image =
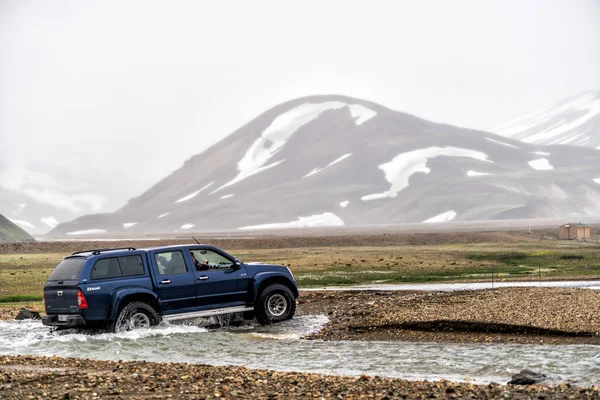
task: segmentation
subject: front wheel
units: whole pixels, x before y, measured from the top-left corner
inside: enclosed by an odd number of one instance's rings
[[[116,319],[109,328],[112,332],[116,333],[134,330],[135,329],[147,328],[156,325],[160,322],[160,318],[154,308],[145,302],[133,302],[126,305],[119,313]]]
[[[287,286],[280,284],[272,284],[262,290],[258,297],[255,307],[256,318],[261,325],[265,325],[279,322],[290,319],[294,316],[296,307],[295,299],[292,292]]]

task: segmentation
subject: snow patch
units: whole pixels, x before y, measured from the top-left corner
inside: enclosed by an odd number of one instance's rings
[[[215,181],[211,182],[200,189],[188,195],[183,197],[176,201],[175,202],[175,203],[179,203],[184,202],[193,198],[201,192],[210,186],[214,183],[214,182]]]
[[[476,171],[471,170],[467,171],[467,176],[479,176],[492,175],[489,173],[477,172],[477,171]]]
[[[377,112],[366,107],[358,104],[348,105],[351,114],[354,119],[355,117],[355,124],[360,125],[370,119],[377,115]]]
[[[379,193],[367,195],[361,197],[361,200],[366,201],[389,198],[385,191],[384,193]]]
[[[225,195],[221,197],[220,198],[220,199],[224,199],[229,198],[234,196],[234,194],[227,194],[229,195]]]
[[[361,200],[366,201],[388,197],[392,198],[397,196],[398,193],[409,186],[409,179],[414,173],[421,172],[428,174],[430,170],[427,166],[428,159],[442,156],[467,157],[486,162],[493,162],[488,159],[488,155],[482,152],[468,149],[453,147],[430,147],[399,154],[390,162],[380,165],[378,168],[384,171],[386,180],[391,184],[390,189],[382,193],[371,194],[361,197]]]
[[[215,192],[239,182],[251,176],[280,164],[283,160],[267,164],[281,149],[295,132],[303,126],[317,119],[323,112],[348,106],[351,114],[356,119],[355,124],[360,125],[375,115],[374,111],[360,105],[351,105],[338,101],[317,103],[304,103],[277,116],[272,122],[253,143],[237,165],[238,172],[237,176],[214,191]]]
[[[502,142],[489,138],[484,138],[487,140],[491,142],[493,142],[504,146],[511,147],[516,149],[520,149],[520,148],[514,145],[508,143]]]
[[[180,227],[180,229],[185,230],[186,230],[190,229],[196,225],[189,223],[187,224],[185,224]]]
[[[165,212],[167,213],[164,213],[158,216],[157,218],[162,218],[170,214],[168,213],[170,212]]]
[[[447,222],[453,220],[457,215],[456,211],[451,210],[450,211],[444,212],[424,221],[421,222],[424,223],[430,223]]]
[[[343,202],[339,203],[342,208],[346,208],[350,202],[348,201],[341,201]]]
[[[306,217],[299,217],[297,221],[286,222],[282,223],[275,223],[259,225],[241,227],[240,230],[259,229],[266,229],[289,228],[314,227],[339,226],[343,226],[344,224],[343,220],[331,212],[327,212],[319,215],[314,215]]]
[[[549,161],[545,158],[541,158],[539,159],[533,160],[528,162],[529,165],[533,168],[537,170],[551,170],[555,168],[549,163]]]
[[[126,229],[133,226],[137,224],[137,222],[127,222],[129,223],[124,223],[122,224],[125,229]]]
[[[35,228],[35,226],[29,222],[28,221],[11,219],[12,218],[8,218],[9,220],[10,221],[15,224],[22,228]]]
[[[527,143],[548,142],[555,137],[559,137],[554,143],[565,144],[563,139],[560,139],[560,135],[576,129],[585,124],[591,119],[600,114],[600,101],[595,94],[587,93],[550,107],[530,113],[491,129],[492,132],[508,137],[530,133],[521,139]],[[568,117],[574,114],[581,115],[570,122],[563,118],[559,120],[564,114]],[[547,126],[550,122],[551,126]]]
[[[329,164],[322,168],[316,168],[314,169],[309,173],[302,178],[304,178],[308,177],[317,173],[341,161],[351,156],[353,154],[351,153],[346,153]]]
[[[51,228],[53,228],[57,226],[58,225],[58,221],[54,216],[50,216],[48,217],[44,217],[40,218],[40,221]]]
[[[539,151],[536,151],[531,153],[532,154],[546,156],[552,155],[551,154],[551,153]]]
[[[95,228],[97,229],[92,229],[76,231],[68,232],[65,234],[70,235],[78,235],[97,234],[102,234],[108,232],[104,229],[99,229]]]

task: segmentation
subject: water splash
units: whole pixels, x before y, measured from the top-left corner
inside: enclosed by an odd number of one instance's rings
[[[18,354],[112,359],[202,363],[216,365],[242,365],[252,368],[263,368],[287,371],[300,371],[350,375],[375,375],[413,379],[435,380],[442,378],[458,381],[469,380],[475,383],[507,382],[512,374],[527,368],[547,374],[557,382],[569,381],[582,385],[590,385],[600,380],[600,356],[597,346],[585,345],[544,346],[522,345],[379,342],[311,341],[300,338],[318,330],[327,322],[326,316],[300,316],[282,323],[263,327],[254,322],[237,327],[221,327],[214,329],[182,324],[172,325],[164,323],[151,329],[130,331],[116,334],[108,333],[90,334],[76,331],[62,332],[51,332],[38,321],[0,321],[0,354],[18,355]]]

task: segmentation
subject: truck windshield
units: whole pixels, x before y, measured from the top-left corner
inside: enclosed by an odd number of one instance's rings
[[[47,280],[65,281],[63,280],[76,280],[78,279],[85,261],[85,258],[69,258],[61,261],[56,267]]]

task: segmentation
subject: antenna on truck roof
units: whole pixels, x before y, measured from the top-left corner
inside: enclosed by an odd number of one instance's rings
[[[197,241],[199,240],[194,239],[196,238],[194,237],[191,238],[198,244],[201,244]]]

